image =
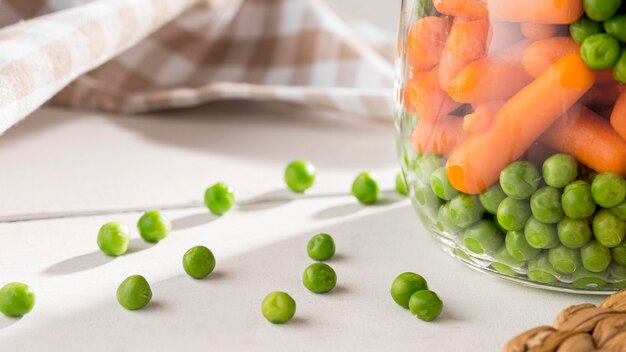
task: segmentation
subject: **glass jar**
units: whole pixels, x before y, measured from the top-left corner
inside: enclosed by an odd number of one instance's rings
[[[473,268],[527,285],[556,290],[590,293],[606,293],[626,287],[626,161],[626,93],[622,93],[622,83],[626,80],[626,19],[626,7],[614,1],[598,0],[595,8],[583,8],[583,0],[404,0],[399,34],[396,91],[396,124],[398,148],[404,176],[415,208],[422,222],[447,252]]]

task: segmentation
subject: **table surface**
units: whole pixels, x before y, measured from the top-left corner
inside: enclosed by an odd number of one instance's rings
[[[34,312],[18,320],[0,316],[0,345],[3,350],[36,351],[80,351],[141,350],[168,351],[197,346],[211,350],[247,351],[388,350],[412,349],[444,351],[496,351],[511,337],[528,328],[548,323],[565,306],[585,302],[599,303],[598,297],[556,293],[523,287],[469,269],[441,251],[420,224],[409,202],[391,192],[397,168],[393,129],[390,122],[361,120],[308,111],[292,106],[228,102],[196,108],[132,116],[44,107],[0,138],[0,284],[16,280],[28,283],[38,295]],[[106,221],[121,221],[133,226],[141,214],[138,209],[161,207],[174,224],[169,237],[157,245],[147,245],[134,230],[128,255],[113,259],[98,251],[95,239],[99,227]],[[442,316],[434,323],[420,322],[393,302],[388,292],[392,279],[403,271],[421,272],[446,303]],[[309,237],[320,232],[332,233],[337,243],[337,254],[329,263],[338,273],[338,286],[327,295],[309,293],[301,284],[302,270],[311,263],[305,249]],[[143,274],[153,286],[154,300],[142,311],[129,312],[120,307],[115,300],[115,288],[130,274]],[[313,161],[319,170],[316,185],[308,195],[296,196],[285,190],[281,175],[286,162],[299,157]],[[296,318],[282,327],[270,324],[260,314],[260,301],[272,290],[288,291],[298,303]],[[205,187],[223,179],[234,186],[240,205],[221,218],[212,217],[200,204]],[[202,244],[212,249],[217,259],[216,271],[204,280],[194,280],[183,274],[181,256],[189,247]],[[374,206],[361,206],[349,195],[350,183],[359,170],[375,171],[384,190],[382,203]],[[341,7],[358,3],[344,0]],[[29,221],[5,222],[17,218]]]

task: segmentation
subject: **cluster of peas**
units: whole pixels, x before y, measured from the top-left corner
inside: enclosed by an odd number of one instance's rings
[[[33,309],[35,302],[35,294],[28,285],[18,282],[12,282],[0,289],[0,312],[11,317],[19,317],[27,314]],[[117,287],[116,296],[119,304],[129,310],[137,310],[146,306],[152,300],[152,290],[147,280],[142,275],[131,275]],[[103,225],[98,232],[97,244],[104,253],[111,256],[120,256],[127,252],[130,241],[130,228],[121,222],[110,222]],[[182,260],[182,265],[185,272],[194,279],[203,279],[213,272],[216,265],[215,257],[210,249],[204,246],[195,246],[184,253]],[[285,323],[295,315],[296,303],[288,293],[275,291],[268,294],[262,302],[262,313],[267,320],[273,323]],[[166,238],[171,230],[171,223],[159,210],[149,210],[143,214],[137,222],[137,226],[140,236],[149,243],[156,243]],[[325,263],[317,262],[307,267],[303,274],[302,284],[313,293],[328,293],[336,286],[337,276],[334,270]],[[285,171],[284,178],[288,187],[295,192],[303,193],[313,185],[315,178],[315,167],[302,159],[289,164]],[[205,190],[204,202],[211,213],[220,216],[229,211],[235,205],[235,198],[232,188],[225,183],[219,182]],[[379,185],[368,172],[362,172],[355,179],[352,186],[352,193],[358,201],[364,204],[373,204],[379,199]],[[335,253],[335,242],[329,234],[317,234],[310,239],[307,246],[307,251],[310,258],[317,261],[329,260]],[[402,284],[407,280],[419,281],[422,288],[427,289],[425,279],[417,280],[404,274],[394,281],[392,296],[398,302],[398,296],[413,289],[416,285]],[[433,320],[436,316],[429,307],[432,297],[419,297],[412,300],[412,311],[419,310],[418,317],[424,317],[427,311],[431,312],[425,320]],[[399,172],[396,178],[396,190],[403,195],[409,195],[403,177]]]
[[[585,15],[576,22],[570,25],[570,33],[572,37],[581,47],[581,55],[587,66],[595,70],[603,70],[613,68],[613,75],[616,80],[622,83],[626,83],[626,48],[622,50],[622,44],[626,42],[626,9],[622,4],[622,0],[584,0]]]
[[[479,256],[486,255],[493,259],[492,268],[506,275],[526,274],[530,280],[543,283],[566,282],[582,288],[607,286],[610,276],[615,287],[626,288],[626,180],[616,173],[604,173],[598,174],[578,165],[575,158],[566,154],[555,154],[543,161],[541,174],[532,163],[525,161],[514,162],[502,170],[499,182],[479,195],[471,195],[458,192],[449,184],[442,159],[433,155],[420,156],[415,168],[419,181],[414,187],[416,199],[426,209],[436,210],[437,228],[441,231],[457,235],[465,248]],[[468,257],[459,252],[462,257]]]

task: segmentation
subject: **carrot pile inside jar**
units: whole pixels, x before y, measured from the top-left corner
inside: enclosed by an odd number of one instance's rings
[[[432,223],[435,231],[444,234],[456,243],[457,256],[478,259],[483,267],[511,276],[546,284],[584,289],[612,289],[626,286],[626,116],[626,93],[622,84],[626,82],[626,1],[608,0],[414,0],[409,27],[404,35],[403,63],[406,69],[401,80],[401,137],[406,139],[415,158],[404,157],[407,180],[420,213]]]

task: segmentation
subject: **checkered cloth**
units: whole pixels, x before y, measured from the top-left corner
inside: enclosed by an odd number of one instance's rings
[[[358,25],[342,17],[321,0],[13,0],[0,1],[0,134],[47,101],[68,106],[127,112],[144,112],[149,110],[190,106],[221,99],[239,99],[293,102],[314,108],[329,109],[357,116],[374,117],[390,117],[393,104],[393,41],[389,34],[372,27]]]

